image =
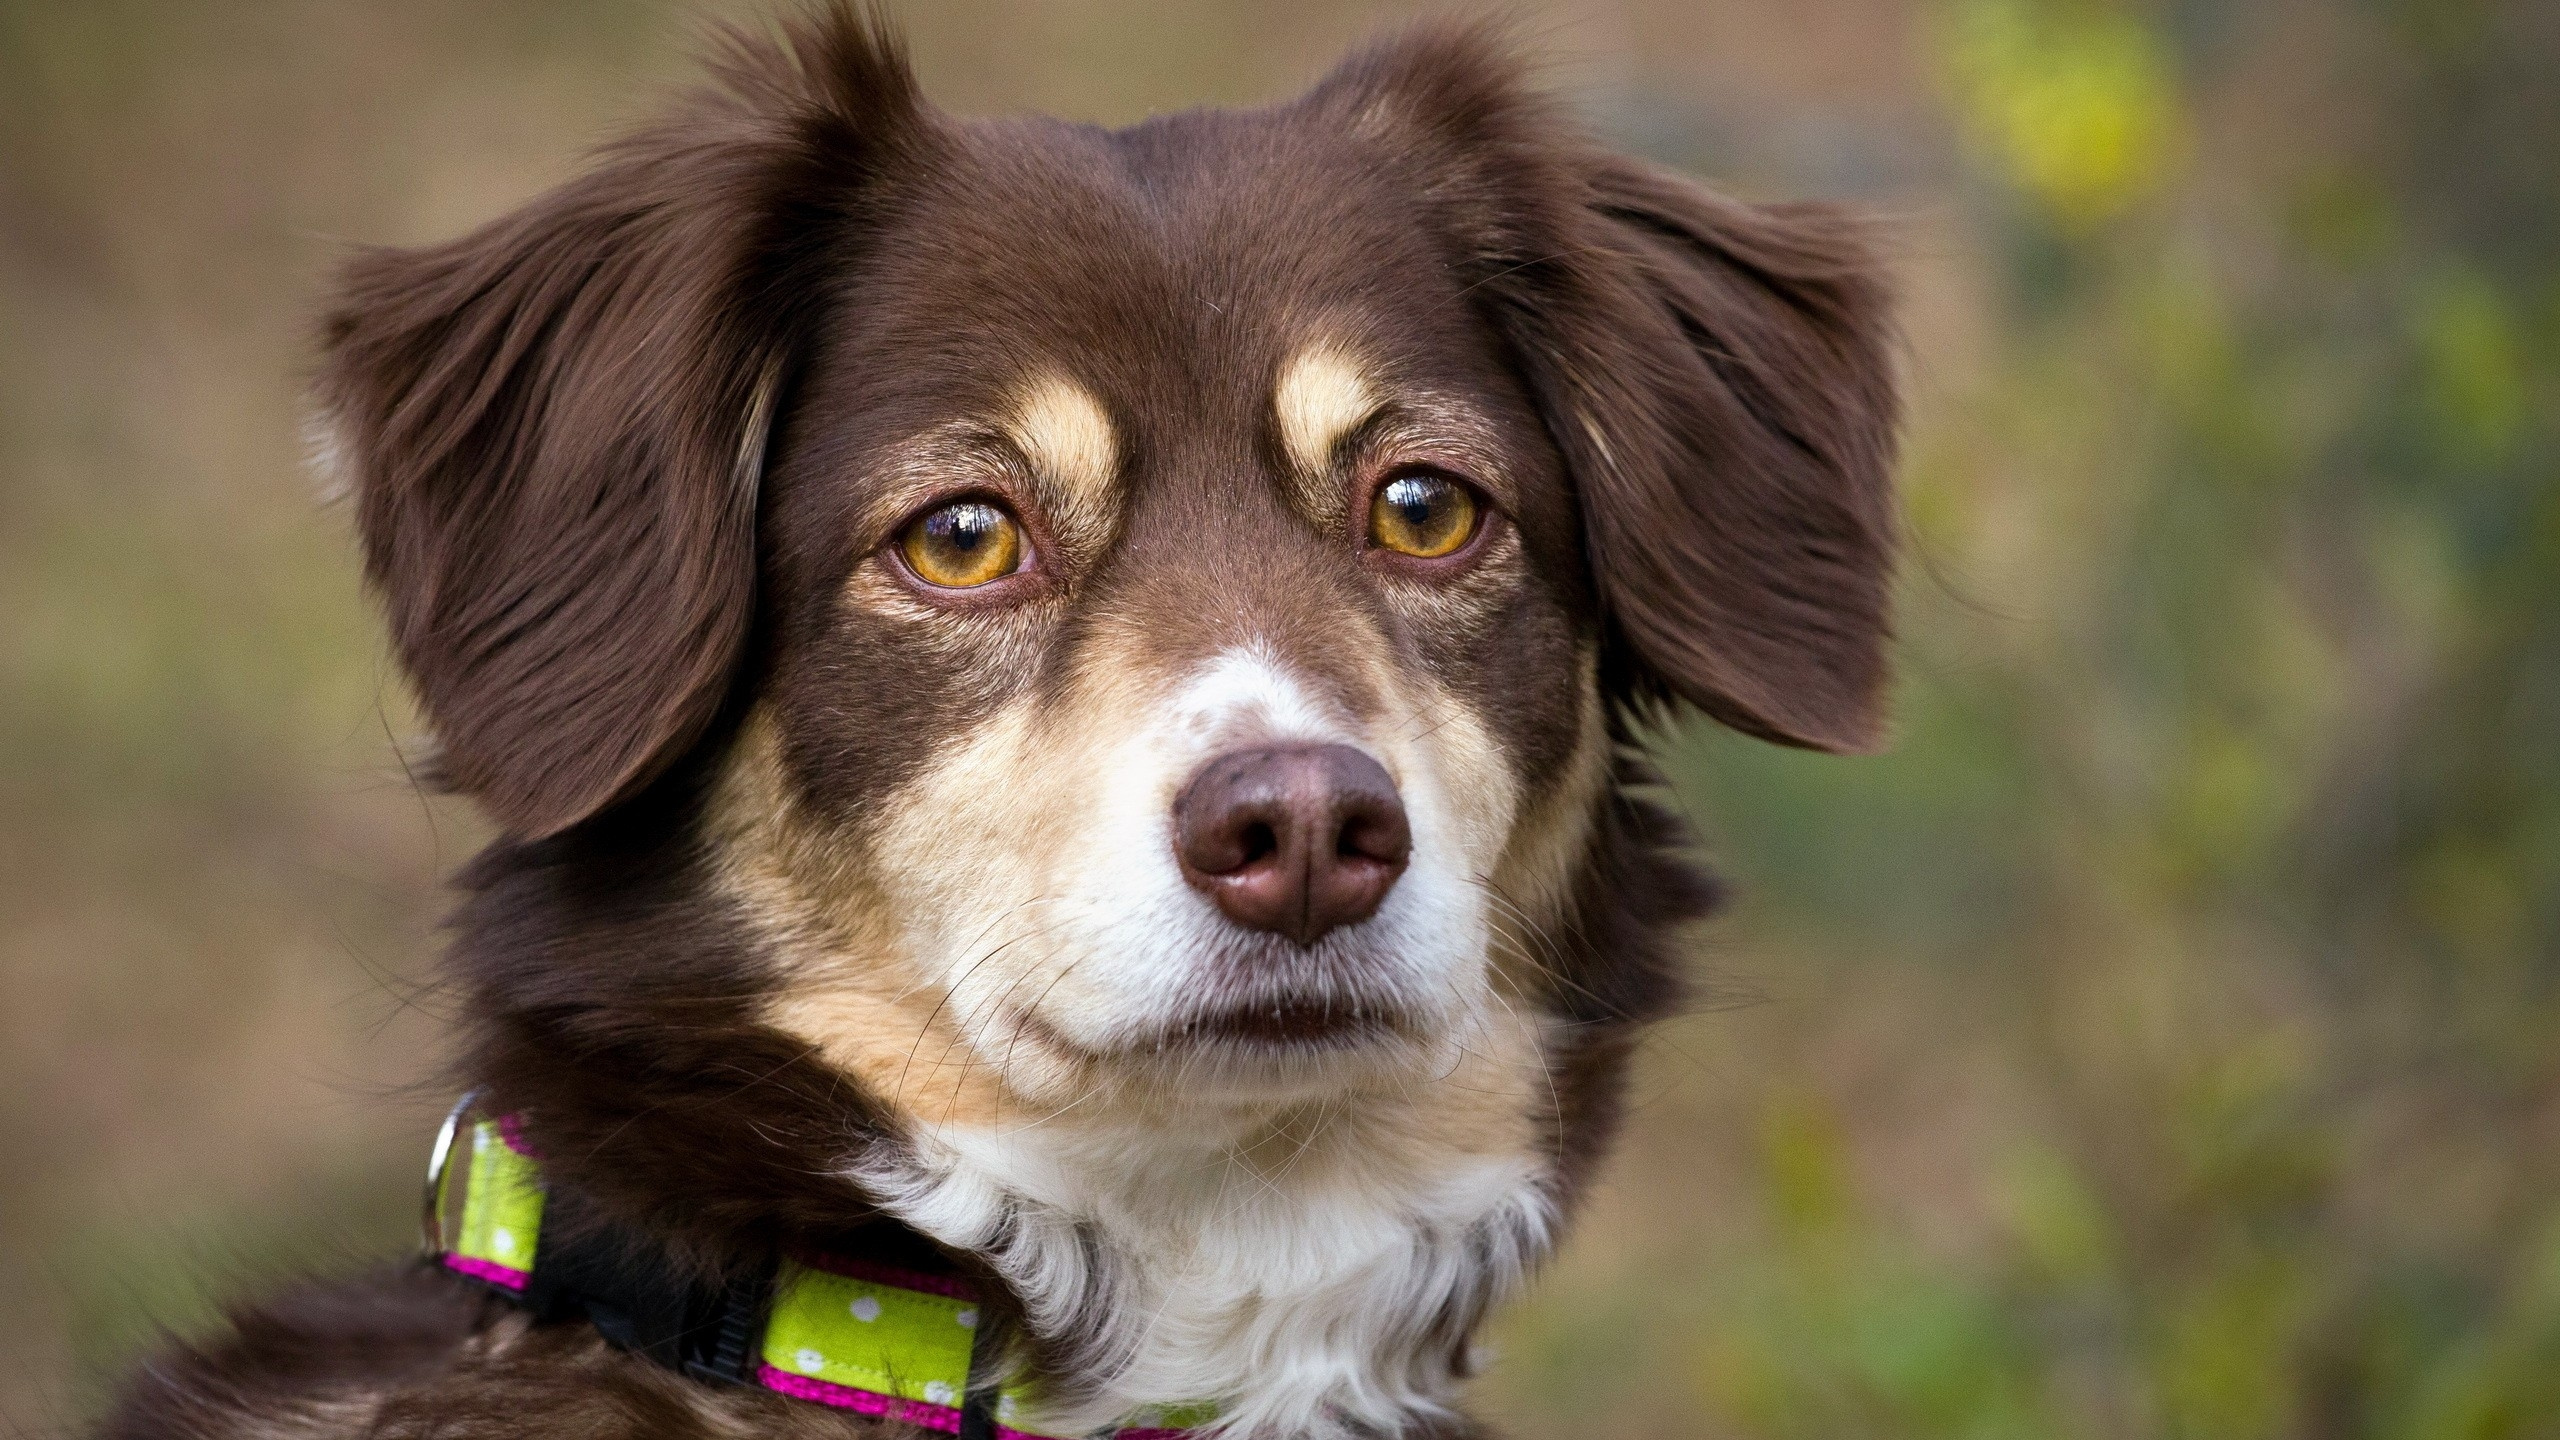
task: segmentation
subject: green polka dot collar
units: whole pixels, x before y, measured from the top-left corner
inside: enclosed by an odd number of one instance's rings
[[[589,1257],[561,1257],[541,1244],[546,1192],[540,1162],[510,1116],[472,1118],[467,1096],[440,1133],[430,1169],[426,1224],[429,1253],[444,1269],[495,1290],[547,1319],[587,1318],[609,1339],[706,1380],[750,1384],[810,1403],[908,1423],[968,1440],[1080,1440],[1032,1427],[1012,1391],[971,1391],[968,1378],[979,1355],[979,1306],[970,1281],[847,1255],[802,1253],[783,1261],[770,1278],[719,1295],[676,1297],[638,1292]],[[1177,1440],[1215,1416],[1209,1405],[1144,1412],[1098,1434],[1120,1440]]]

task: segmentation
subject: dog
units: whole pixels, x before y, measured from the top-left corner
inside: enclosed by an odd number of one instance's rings
[[[457,242],[354,256],[323,322],[316,405],[444,785],[476,800],[501,833],[462,873],[448,956],[468,1099],[440,1145],[425,1259],[290,1292],[139,1368],[103,1427],[118,1440],[1179,1434],[1249,1437],[1476,1436],[1456,1403],[1481,1323],[1551,1252],[1610,1141],[1637,1037],[1681,1002],[1680,934],[1715,898],[1636,741],[1682,704],[1754,737],[1829,751],[1869,749],[1884,730],[1897,409],[1889,290],[1866,226],[1827,205],[1748,205],[1594,144],[1532,86],[1499,34],[1448,23],[1393,34],[1288,103],[1103,129],[1036,118],[954,119],[921,98],[894,35],[866,12],[826,7],[714,49],[711,82],[560,187]]]

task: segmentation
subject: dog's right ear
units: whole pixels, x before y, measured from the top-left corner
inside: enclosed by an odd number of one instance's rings
[[[387,607],[393,639],[439,742],[441,776],[522,838],[549,836],[634,793],[685,751],[720,711],[747,637],[754,601],[756,485],[777,390],[824,286],[823,266],[853,234],[869,182],[932,131],[897,42],[851,10],[832,7],[771,41],[729,37],[716,70],[722,84],[605,153],[594,170],[470,236],[441,246],[356,256],[326,319],[317,396],[332,458],[355,493],[368,577]]]

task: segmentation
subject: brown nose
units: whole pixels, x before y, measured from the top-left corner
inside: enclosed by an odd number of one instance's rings
[[[1392,779],[1374,759],[1345,745],[1299,745],[1239,750],[1215,757],[1197,772],[1173,803],[1175,846],[1185,878],[1240,925],[1284,935],[1307,946],[1332,929],[1370,918],[1404,869],[1412,847],[1408,822]]]

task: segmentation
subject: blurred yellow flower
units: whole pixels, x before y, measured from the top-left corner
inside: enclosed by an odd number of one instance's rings
[[[2035,197],[2065,227],[2083,231],[2116,216],[2155,192],[2174,175],[2184,150],[2184,117],[2166,58],[2150,30],[2136,16],[2089,6],[2041,4],[2033,0],[1956,0],[1948,9],[1943,48],[1960,116],[1975,140],[2008,178]]]

